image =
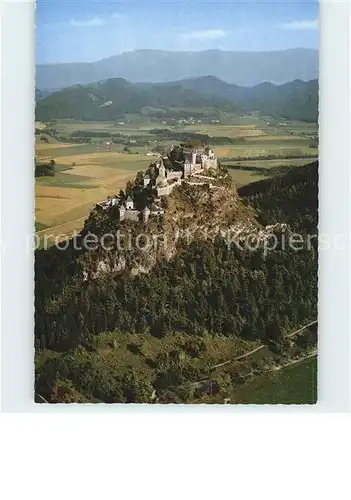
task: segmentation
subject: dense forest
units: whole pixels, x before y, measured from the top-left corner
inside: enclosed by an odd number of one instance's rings
[[[293,230],[302,234],[307,234],[316,235],[318,223],[318,162],[314,162],[305,166],[292,168],[284,175],[278,175],[272,178],[249,184],[244,186],[239,189],[239,194],[248,204],[254,208],[259,215],[260,222],[264,225],[284,222],[290,225]]]
[[[201,376],[195,361],[185,363],[184,359],[195,360],[207,350],[213,339],[231,339],[242,342],[279,342],[281,335],[317,317],[317,239],[312,237],[310,248],[306,244],[298,251],[283,245],[282,234],[281,229],[277,233],[279,245],[265,256],[260,247],[255,251],[242,250],[218,237],[213,243],[199,240],[181,244],[175,257],[169,262],[160,262],[148,274],[110,273],[93,280],[82,280],[78,271],[82,263],[71,249],[59,252],[54,249],[36,252],[36,321],[35,342],[40,361],[37,365],[37,392],[55,401],[147,402],[154,387],[164,391],[165,400],[175,401],[175,394],[169,395],[170,387]],[[287,223],[293,231],[303,235],[317,235],[317,217],[318,163],[296,168],[285,175],[251,184],[242,188],[239,193],[245,203],[255,209],[261,224]],[[108,339],[108,346],[116,341],[105,332],[118,332],[118,338],[130,338],[126,351],[132,356],[141,352],[141,340],[154,338],[156,342],[161,342],[172,334],[177,339],[173,351],[155,356],[156,361],[145,359],[152,367],[140,372],[133,368],[134,356],[127,371],[116,361],[96,353],[98,339]],[[181,402],[186,397],[178,394]]]

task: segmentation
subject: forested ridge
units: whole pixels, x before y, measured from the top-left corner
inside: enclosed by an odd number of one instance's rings
[[[36,264],[36,322],[35,342],[38,350],[47,349],[64,352],[74,348],[93,350],[98,334],[116,331],[139,338],[150,335],[161,340],[174,333],[188,339],[194,339],[195,345],[205,336],[218,335],[250,341],[266,341],[284,331],[288,331],[317,316],[317,238],[311,239],[311,247],[296,251],[279,243],[278,248],[264,255],[261,249],[254,251],[242,250],[233,245],[229,247],[223,238],[217,237],[214,242],[198,240],[182,245],[175,257],[168,262],[162,261],[147,274],[109,273],[92,280],[82,281],[77,271],[81,263],[72,252],[41,251]],[[292,169],[288,174],[249,185],[238,191],[244,203],[255,209],[262,224],[286,223],[295,231],[304,235],[317,233],[317,219],[318,163]],[[83,371],[94,370],[93,387],[87,391],[99,400],[111,402],[131,400],[120,392],[124,382],[120,380],[116,391],[104,396],[104,388],[96,389],[100,375],[97,367],[91,365],[79,368]],[[72,380],[72,368],[61,371],[51,358],[48,365],[42,361],[37,373],[40,385],[50,369],[51,382],[63,379]],[[162,368],[155,366],[155,377],[161,377]],[[148,383],[151,387],[155,383],[151,376]],[[189,373],[182,376],[191,379]],[[131,374],[129,379],[137,383]]]
[[[198,116],[217,116],[219,111],[227,113],[245,113],[258,112],[263,116],[271,116],[294,120],[316,122],[318,118],[318,80],[306,82],[298,80],[282,85],[275,85],[267,82],[253,87],[241,87],[229,84],[213,77],[201,77],[201,78],[154,84],[134,84],[121,78],[113,78],[84,85],[75,85],[52,93],[41,99],[37,100],[36,111],[37,120],[48,121],[59,119],[96,120],[113,120],[125,117],[126,114],[154,114],[165,117]],[[178,135],[173,132],[172,137]]]
[[[278,175],[272,178],[249,184],[240,188],[238,191],[243,200],[253,208],[259,216],[259,221],[264,225],[284,222],[290,225],[292,229],[298,231],[303,234],[317,234],[318,218],[318,162],[314,162],[301,167],[293,168],[284,175]]]

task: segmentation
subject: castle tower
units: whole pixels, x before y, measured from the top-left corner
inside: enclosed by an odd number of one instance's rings
[[[149,208],[147,207],[145,207],[142,212],[142,216],[144,224],[145,223],[147,223],[150,215],[150,211],[151,212]]]
[[[163,163],[163,159],[161,158],[160,162],[158,165],[158,175],[156,181],[156,185],[163,184],[165,184],[166,180],[166,170]]]
[[[122,205],[118,207],[119,211],[119,217],[120,221],[123,221],[125,218],[125,207]]]
[[[147,172],[144,176],[143,182],[144,184],[144,188],[146,188],[149,184],[151,180],[150,176]]]
[[[198,153],[194,152],[192,154],[192,164],[194,168],[196,164],[197,154]]]
[[[133,210],[134,208],[134,202],[130,196],[129,195],[126,201],[126,209],[129,210]]]
[[[162,157],[161,159],[159,169],[159,176],[164,177],[165,179],[166,175],[166,171],[163,161]]]
[[[184,177],[187,177],[191,175],[192,171],[192,165],[189,161],[188,159],[187,159],[184,164]]]

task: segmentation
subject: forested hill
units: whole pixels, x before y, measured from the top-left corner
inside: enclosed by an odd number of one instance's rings
[[[69,118],[81,120],[112,120],[123,117],[127,113],[141,113],[146,106],[158,109],[181,108],[191,109],[210,108],[223,111],[234,112],[239,109],[232,103],[214,95],[203,94],[195,90],[183,88],[180,84],[176,83],[171,85],[152,85],[146,88],[131,83],[121,78],[117,78],[82,86],[78,85],[55,92],[45,98],[38,101],[36,108],[36,116],[39,121],[47,121],[60,118]]]
[[[252,87],[242,87],[227,83],[219,79],[212,76],[183,80],[179,84],[185,89],[189,89],[222,98],[236,105],[243,112],[258,112],[262,115],[281,117],[288,119],[315,122],[318,118],[318,80],[305,81],[297,80],[281,85],[277,85],[267,82],[262,83]]]
[[[262,115],[268,116],[283,117],[287,119],[309,121],[317,121],[318,113],[318,84],[317,80],[306,82],[298,80],[282,85],[276,85],[269,83],[265,83],[252,87],[241,87],[227,83],[212,76],[190,79],[164,83],[145,83],[133,84],[121,78],[117,78],[86,85],[77,85],[52,93],[44,98],[38,89],[37,94],[36,119],[42,121],[49,121],[53,119],[68,118],[83,120],[111,120],[124,117],[126,113],[147,113],[149,108],[154,111],[158,111],[161,117],[162,112],[179,109],[187,110],[191,115],[191,110],[211,110],[234,113],[258,112]]]
[[[294,168],[286,174],[246,185],[239,189],[239,193],[243,200],[255,209],[259,220],[264,225],[271,224],[275,224],[283,221],[290,225],[292,229],[304,233],[317,234],[318,218],[318,162],[314,162],[305,166]]]
[[[93,335],[108,331],[142,334],[146,332],[161,338],[168,332],[182,332],[191,335],[200,335],[204,332],[219,333],[230,337],[234,335],[248,339],[259,339],[265,336],[269,324],[287,331],[315,317],[317,310],[317,241],[313,238],[310,246],[305,244],[297,251],[289,246],[283,247],[280,239],[281,231],[277,230],[278,247],[264,255],[261,247],[257,251],[238,248],[219,236],[212,241],[197,238],[189,244],[183,243],[171,260],[161,260],[147,273],[131,274],[124,272],[110,272],[89,280],[78,279],[77,266],[83,265],[76,261],[74,253],[45,251],[36,255],[36,347],[66,350],[81,344],[88,346]],[[255,209],[264,224],[288,223],[305,238],[308,234],[317,232],[317,193],[318,165],[314,163],[305,167],[299,167],[278,179],[263,181],[241,190],[244,202]]]

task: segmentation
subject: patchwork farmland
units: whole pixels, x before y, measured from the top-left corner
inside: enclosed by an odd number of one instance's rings
[[[157,129],[164,129],[176,133],[183,133],[208,135],[219,159],[227,168],[238,187],[274,174],[281,168],[306,164],[318,155],[317,145],[313,139],[317,133],[316,125],[296,122],[274,122],[264,118],[252,116],[233,116],[224,118],[223,123],[166,123],[141,117],[133,117],[122,125],[115,122],[80,122],[72,120],[59,121],[40,127],[40,132],[36,137],[36,160],[40,163],[55,161],[55,177],[37,177],[35,190],[36,202],[36,233],[41,237],[47,234],[63,239],[81,229],[85,218],[96,203],[124,188],[127,181],[133,179],[138,171],[143,170],[155,159],[149,153],[156,148],[166,148],[172,142],[179,142],[153,132]],[[79,143],[73,141],[81,131],[83,138]],[[113,135],[118,138],[111,143],[110,139]],[[55,133],[50,133],[50,129],[54,129]]]
[[[125,187],[126,182],[130,179],[134,178],[137,171],[145,169],[150,162],[150,158],[145,155],[128,154],[111,151],[94,151],[93,146],[87,145],[56,144],[47,148],[48,144],[37,144],[36,150],[37,160],[43,162],[53,159],[57,162],[55,177],[37,177],[35,190],[36,202],[36,219],[39,226],[46,226],[37,233],[41,236],[49,233],[54,236],[71,234],[82,227],[85,217],[97,202]]]

